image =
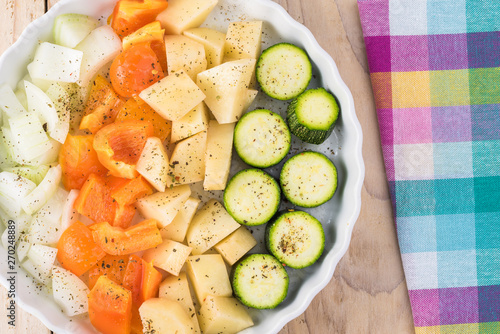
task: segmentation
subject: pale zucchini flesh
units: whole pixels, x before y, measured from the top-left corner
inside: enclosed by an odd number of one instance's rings
[[[303,92],[308,86],[312,76],[312,66],[306,52],[302,49],[290,43],[280,43],[270,47],[263,51],[257,62],[256,69],[256,78],[264,93],[273,98],[280,100],[287,100],[295,98]]]
[[[278,114],[266,109],[259,109],[247,113],[240,119],[235,128],[234,139],[234,144],[236,152],[244,162],[251,166],[259,168],[266,168],[277,164],[286,156],[290,149],[291,139],[290,131],[283,118]]]
[[[323,227],[319,221],[311,215],[303,211],[290,211],[281,214],[274,220],[266,226],[265,242],[267,250],[281,262],[294,269],[302,269],[315,263],[323,253],[325,242],[325,237]]]
[[[289,285],[289,278],[287,272],[281,263],[274,257],[268,254],[252,254],[246,256],[235,265],[231,275],[231,279],[234,295],[246,306],[258,309],[271,309],[277,307],[286,297]]]
[[[324,155],[320,153],[311,151],[307,151],[298,154],[289,159],[283,166],[280,176],[280,184],[284,195],[292,204],[303,207],[316,207],[326,202],[332,198],[337,188],[337,170],[333,163]]]
[[[262,225],[269,221],[279,209],[281,196],[279,186],[275,179],[265,172],[259,169],[246,169],[239,172],[229,181],[224,193],[224,205],[229,214],[239,223],[244,225],[251,226]]]
[[[323,88],[317,88],[308,90],[301,94],[289,104],[287,111],[287,122],[292,133],[303,141],[314,144],[321,144],[329,137],[332,132],[340,111],[339,105],[335,97]]]

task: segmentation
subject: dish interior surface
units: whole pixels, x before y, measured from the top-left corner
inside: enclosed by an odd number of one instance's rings
[[[325,154],[334,162],[338,172],[338,189],[332,199],[323,205],[313,209],[304,209],[322,222],[325,230],[325,248],[323,256],[312,266],[298,270],[287,268],[290,278],[290,287],[288,296],[280,306],[272,310],[249,310],[256,325],[241,332],[245,334],[267,333],[277,333],[285,324],[305,311],[314,296],[330,281],[337,263],[347,250],[354,224],[359,214],[361,202],[360,192],[364,176],[364,167],[361,155],[362,132],[355,114],[353,99],[347,87],[343,82],[331,57],[321,48],[307,28],[296,22],[276,3],[266,0],[219,0],[219,4],[202,25],[225,32],[231,21],[246,20],[263,20],[262,50],[278,42],[293,43],[305,49],[313,63],[313,76],[309,88],[324,87],[336,96],[341,108],[341,113],[332,135],[321,145],[305,144],[293,136],[291,153],[278,165],[265,170],[277,178],[283,162],[294,154],[306,150],[314,150]],[[7,81],[13,88],[26,73],[26,66],[30,61],[38,41],[51,41],[51,30],[55,16],[65,13],[80,13],[96,17],[105,23],[115,4],[115,0],[62,0],[46,14],[28,26],[16,43],[0,57],[0,84]],[[33,282],[19,266],[16,271],[16,285],[17,303],[42,320],[47,327],[57,333],[97,333],[86,318],[67,318],[42,288]],[[276,112],[285,118],[288,102],[274,100],[260,92],[249,110],[264,108]],[[251,253],[266,252],[263,241],[264,226],[251,227],[259,243]],[[222,192],[203,193],[201,183],[192,186],[194,194],[198,193],[205,202],[209,198],[222,199]],[[230,177],[243,168],[248,168],[234,152]],[[0,267],[0,281],[6,287],[10,273],[6,264]],[[7,251],[0,246],[0,258],[7,259]],[[290,204],[283,201],[281,209],[294,208]]]

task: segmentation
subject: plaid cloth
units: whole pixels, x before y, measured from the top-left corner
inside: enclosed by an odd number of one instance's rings
[[[358,4],[375,98],[388,180],[391,192],[399,242],[417,333],[500,333],[500,32],[500,0],[358,0]]]

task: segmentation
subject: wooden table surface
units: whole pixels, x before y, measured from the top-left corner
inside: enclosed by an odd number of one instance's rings
[[[392,211],[381,150],[377,120],[356,0],[274,0],[285,8],[292,17],[309,28],[322,46],[334,59],[345,82],[351,91],[354,98],[356,112],[362,127],[364,136],[363,153],[366,169],[366,176],[361,194],[362,200],[361,214],[354,228],[350,248],[338,265],[333,278],[326,288],[317,296],[305,312],[282,329],[281,334],[370,333],[414,333],[411,310],[392,215]],[[27,24],[41,15],[57,1],[53,0],[0,0],[0,54],[15,41]],[[15,334],[28,333],[45,334],[50,332],[39,320],[18,308],[16,327],[11,329],[7,323],[5,307],[0,310],[0,334]],[[1,286],[0,305],[6,305],[6,290]]]

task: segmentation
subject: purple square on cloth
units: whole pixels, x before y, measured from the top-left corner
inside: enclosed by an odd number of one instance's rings
[[[426,290],[409,290],[409,297],[411,301],[413,307],[412,309],[415,326],[432,326],[440,324],[439,311],[439,290],[435,289],[430,289]]]
[[[496,67],[500,66],[500,33],[496,31],[494,32],[485,32],[471,33],[467,35],[468,59],[468,64],[470,68],[479,68]]]
[[[432,35],[428,36],[429,60],[429,70],[445,70],[464,69],[468,68],[467,38],[466,34],[448,34],[444,35]]]
[[[374,2],[370,1],[362,1],[358,2],[359,14],[362,21],[367,23],[363,26],[363,32],[364,36],[382,36],[390,34],[389,21],[389,3],[385,1],[378,1]]]
[[[369,68],[371,73],[378,72],[391,72],[391,50],[390,41],[391,37],[387,36],[377,36],[369,37],[369,36],[365,38],[365,44],[367,52]]]
[[[392,109],[377,109],[377,112],[380,130],[381,140],[382,145],[391,145],[394,143],[393,122],[393,114]]]
[[[417,71],[424,71],[429,69],[428,44],[428,38],[424,35],[419,35],[415,36],[392,36],[390,40],[391,44],[391,68],[394,72]]]
[[[439,301],[441,325],[461,324],[468,323],[477,323],[479,319],[478,302],[478,287],[462,287],[460,288],[444,288],[439,290]]]
[[[479,322],[496,322],[500,321],[500,286],[495,285],[493,286],[482,286],[478,287],[478,295],[479,303],[481,307],[479,313]]]
[[[411,144],[432,143],[432,119],[431,108],[403,108],[401,109],[394,109],[393,115],[394,135],[394,144]]]
[[[470,106],[448,106],[444,107],[432,107],[432,124],[433,142],[437,143],[470,141],[472,139],[471,128],[471,117]]]

